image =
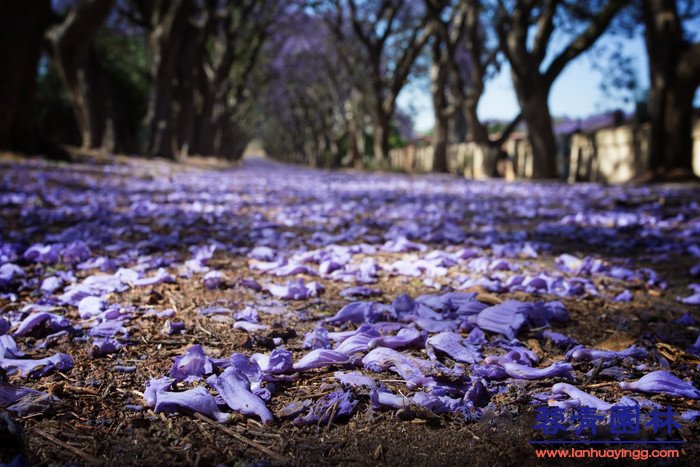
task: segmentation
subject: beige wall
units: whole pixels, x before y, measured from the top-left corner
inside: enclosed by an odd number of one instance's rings
[[[645,170],[648,162],[649,125],[626,124],[614,127],[604,128],[589,134],[576,134],[572,135],[568,181],[595,181],[611,183],[622,183],[628,181]],[[466,177],[479,179],[487,176],[482,171],[483,154],[476,144],[470,142],[450,145],[448,149],[448,167],[451,173],[460,174]],[[393,166],[411,172],[431,172],[433,163],[433,155],[432,146],[419,147],[410,146],[391,150],[390,157]],[[506,178],[530,178],[532,171],[532,152],[527,140],[511,138],[505,143],[504,148],[511,156],[511,164],[504,170]],[[700,121],[696,121],[693,132],[693,162],[694,172],[700,176]]]

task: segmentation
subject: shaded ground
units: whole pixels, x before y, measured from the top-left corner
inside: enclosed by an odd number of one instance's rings
[[[493,304],[512,297],[520,301],[562,300],[571,320],[554,328],[588,347],[618,351],[634,343],[650,350],[643,362],[625,362],[626,381],[667,365],[676,375],[699,386],[698,356],[688,352],[698,336],[698,326],[673,322],[687,312],[699,320],[698,307],[676,301],[690,294],[690,268],[700,262],[700,211],[696,187],[622,188],[593,185],[511,184],[466,181],[449,177],[326,172],[283,166],[255,158],[229,170],[185,167],[153,162],[127,161],[105,165],[57,165],[40,162],[3,163],[0,193],[2,242],[16,248],[25,276],[7,284],[1,299],[2,313],[16,326],[27,303],[47,303],[86,332],[95,323],[80,318],[77,308],[54,300],[71,285],[69,280],[51,294],[40,290],[41,280],[60,271],[74,270],[76,283],[101,271],[97,268],[78,269],[75,264],[50,264],[22,259],[22,252],[33,243],[53,244],[84,240],[92,256],[111,259],[113,268],[132,267],[148,278],[162,266],[176,281],[136,287],[107,296],[108,303],[131,307],[127,334],[117,337],[126,347],[101,359],[89,356],[91,338],[60,336],[43,349],[44,335],[16,338],[21,347],[32,359],[63,351],[73,357],[75,368],[32,380],[13,375],[10,381],[58,396],[59,401],[18,419],[24,431],[24,445],[3,446],[3,461],[22,451],[32,464],[91,462],[134,465],[231,464],[276,459],[197,417],[125,409],[126,404],[141,405],[146,380],[168,374],[174,358],[198,342],[213,357],[268,352],[281,340],[299,359],[305,334],[351,301],[340,296],[339,291],[362,282],[351,277],[298,275],[307,283],[315,280],[326,288],[320,298],[286,302],[241,285],[240,280],[251,278],[262,284],[284,284],[290,279],[259,269],[264,262],[249,258],[251,247],[270,246],[279,257],[292,260],[303,252],[333,245],[371,245],[376,251],[354,254],[348,264],[357,266],[369,257],[380,267],[373,281],[366,284],[383,292],[372,299],[388,304],[404,292],[412,297],[454,290],[480,291],[478,299]],[[251,418],[237,416],[228,428],[298,464],[426,465],[449,464],[505,465],[537,463],[530,440],[543,438],[533,428],[536,407],[532,395],[549,389],[559,378],[533,381],[509,380],[501,384],[478,422],[466,422],[460,414],[433,415],[427,411],[372,410],[367,394],[356,393],[359,402],[353,417],[324,426],[295,427],[286,419],[266,428]],[[305,372],[297,382],[281,383],[267,405],[275,415],[290,401],[321,398],[336,386],[333,367]],[[594,372],[594,364],[580,361],[574,365],[577,386],[611,403],[630,393],[621,391],[616,380]],[[185,265],[198,248],[217,245],[205,267],[224,273],[222,285],[212,290],[204,286],[201,272],[188,271]],[[561,360],[565,352],[531,329],[517,336],[547,364]],[[427,267],[417,273],[398,260],[413,264],[436,250],[454,255],[466,247],[475,253],[440,270]],[[596,274],[562,270],[554,260],[563,253],[602,260],[608,273]],[[249,305],[260,309],[260,321],[271,329],[249,333],[232,327],[233,314]],[[699,427],[692,421],[672,436],[684,440],[680,461],[690,463],[698,456]],[[558,287],[520,290],[507,284],[509,276],[562,278]],[[693,400],[657,395],[650,399],[680,412],[700,408]],[[173,309],[171,320],[185,322],[182,336],[163,333],[165,319],[148,312]],[[400,393],[406,387],[390,372],[380,375],[388,389]],[[205,317],[199,310],[217,303],[233,312]],[[404,238],[421,246],[408,252],[394,244]],[[615,265],[632,271],[621,279],[610,271]],[[137,367],[132,374],[113,370],[116,364]],[[631,302],[614,301],[625,289],[631,292]],[[78,453],[49,440],[49,436],[79,449]],[[503,270],[493,264],[503,258],[511,268]],[[654,437],[648,429],[641,437]]]

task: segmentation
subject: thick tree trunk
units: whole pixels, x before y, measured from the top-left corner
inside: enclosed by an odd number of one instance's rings
[[[82,148],[101,148],[106,126],[106,106],[105,102],[109,98],[104,93],[100,82],[102,78],[98,63],[91,49],[95,35],[107,17],[115,0],[90,0],[78,4],[74,9],[69,12],[64,21],[50,29],[46,34],[53,63],[61,80],[71,95],[75,116],[81,135]]]
[[[191,23],[186,26],[181,53],[177,68],[178,86],[176,94],[177,110],[177,147],[179,155],[183,157],[191,154],[194,148],[195,118],[194,97],[195,99],[194,86],[196,77],[200,30],[196,25]]]
[[[173,159],[175,155],[173,132],[173,101],[178,58],[191,4],[191,0],[172,0],[165,5],[154,8],[151,23],[152,28],[149,34],[149,43],[151,55],[151,76],[152,80],[149,98],[148,113],[146,119],[149,134],[147,152],[153,156]]]
[[[521,85],[515,85],[516,91],[524,120],[528,130],[528,140],[533,150],[533,165],[532,178],[538,179],[557,178],[556,160],[556,145],[551,116],[547,102],[548,96],[548,90],[532,85],[526,89]]]
[[[685,83],[674,80],[657,78],[652,85],[650,92],[649,106],[651,125],[650,158],[650,169],[656,174],[674,172],[679,175],[684,172],[687,176],[693,174],[692,159],[692,144],[693,100],[695,89],[690,83]]]
[[[649,112],[651,123],[650,158],[649,169],[652,179],[675,178],[693,178],[692,155],[692,140],[693,100],[695,91],[700,83],[700,66],[698,66],[699,44],[690,44],[685,37],[675,2],[670,0],[644,0],[641,5],[645,27],[645,37],[650,66]]]
[[[215,126],[213,118],[215,101],[214,94],[206,77],[202,72],[200,78],[199,92],[201,102],[197,110],[196,115],[194,142],[194,153],[201,155],[210,155],[214,154],[214,146]]]
[[[481,150],[483,159],[482,162],[482,172],[484,176],[492,178],[498,176],[498,158],[500,153],[500,149],[492,144],[487,143],[483,143],[478,145]]]
[[[444,173],[448,172],[448,145],[449,133],[448,102],[446,90],[447,86],[449,59],[447,53],[438,37],[435,37],[433,44],[433,62],[431,68],[431,91],[435,120],[434,132],[432,137],[433,155],[433,162],[432,171]]]
[[[36,83],[36,71],[41,49],[42,39],[50,7],[49,0],[38,0],[30,2],[20,2],[13,0],[0,0],[0,149],[14,149],[34,153],[35,133],[33,114],[33,106]]]
[[[375,161],[380,163],[388,160],[390,147],[389,141],[390,131],[390,117],[382,110],[375,110],[374,123],[374,138],[373,145]]]
[[[442,115],[436,115],[436,119],[432,141],[433,145],[433,163],[432,172],[448,173],[448,134],[449,120]]]

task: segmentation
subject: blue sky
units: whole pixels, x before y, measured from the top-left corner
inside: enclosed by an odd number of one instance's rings
[[[557,116],[583,117],[610,110],[621,108],[626,111],[633,111],[633,104],[626,105],[620,100],[612,99],[600,90],[602,78],[601,71],[595,69],[593,61],[601,57],[589,52],[572,62],[556,80],[551,91],[549,103],[552,115]],[[505,66],[497,77],[487,83],[486,90],[478,108],[481,119],[509,119],[517,115],[519,110],[516,98],[511,85],[509,68]],[[417,131],[426,131],[433,127],[434,121],[431,100],[427,89],[420,89],[417,84],[407,87],[399,97],[398,102],[403,109],[413,108],[414,126]],[[621,42],[627,55],[634,58],[637,77],[641,88],[648,89],[648,63],[643,38],[639,35],[634,38],[624,40],[603,36],[600,46],[612,46],[615,41]],[[700,91],[695,98],[696,105],[700,103]]]

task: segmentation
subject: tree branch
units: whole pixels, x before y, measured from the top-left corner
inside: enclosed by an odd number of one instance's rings
[[[573,40],[552,62],[545,72],[544,77],[546,85],[550,86],[568,64],[591,46],[605,30],[617,13],[625,6],[629,3],[629,0],[610,0],[602,11],[593,18],[588,28]]]

